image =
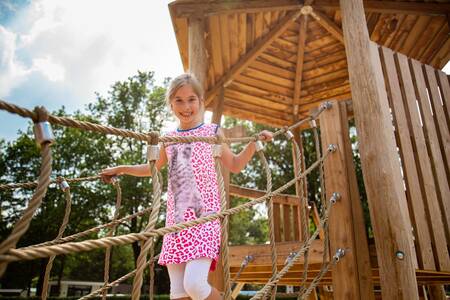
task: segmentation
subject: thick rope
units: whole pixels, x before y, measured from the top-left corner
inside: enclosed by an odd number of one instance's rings
[[[147,256],[149,251],[154,245],[154,237],[149,237],[141,247],[140,253],[136,263],[136,272],[133,283],[132,296],[132,300],[139,300],[141,293],[141,289],[143,282],[143,273],[146,267]],[[158,217],[161,204],[161,187],[160,183],[159,172],[156,167],[156,160],[149,161],[152,176],[153,192],[153,209],[150,214],[149,219],[145,232],[149,232],[153,231],[156,225]]]
[[[299,251],[296,251],[295,257],[294,255],[277,275],[275,279],[270,279],[262,289],[258,291],[256,295],[250,299],[252,300],[259,300],[264,298],[266,294],[270,293],[273,287],[283,278],[298,259],[310,248],[312,243],[317,237],[324,224],[328,221],[330,211],[332,206],[330,205],[327,209],[316,230],[306,242],[302,246]]]
[[[49,143],[44,143],[41,148],[42,158],[42,163],[37,187],[32,198],[29,202],[28,206],[21,217],[17,222],[8,238],[0,244],[0,254],[6,253],[12,249],[15,248],[17,243],[21,237],[28,229],[32,218],[35,212],[39,207],[46,193],[48,185],[50,181],[50,176],[52,168],[52,155],[51,148]],[[4,273],[8,263],[2,262],[0,265],[0,278]]]
[[[113,184],[116,190],[116,199],[115,210],[112,221],[113,220],[114,222],[118,218],[120,211],[122,197],[122,193],[120,185],[120,182],[116,180]],[[111,247],[107,247],[105,253],[104,274],[104,284],[107,285],[109,281],[110,264],[111,256]],[[116,226],[117,225],[110,227],[107,236],[112,236],[115,234]],[[105,290],[102,295],[102,300],[106,300],[107,293]]]
[[[110,246],[114,246],[128,244],[141,240],[145,240],[151,237],[160,236],[170,233],[175,232],[220,218],[237,213],[243,210],[251,207],[257,204],[265,202],[268,198],[279,194],[291,186],[298,180],[303,178],[313,171],[316,167],[320,165],[321,161],[325,160],[331,152],[329,149],[322,158],[311,165],[305,172],[291,180],[276,190],[261,197],[222,212],[213,214],[190,221],[177,224],[171,226],[140,233],[132,233],[114,237],[107,237],[95,240],[88,240],[80,242],[75,242],[58,245],[31,248],[27,249],[10,249],[6,255],[0,255],[0,262],[23,260],[29,260],[44,257],[48,257],[54,254],[66,254],[76,252],[88,251],[99,248]]]
[[[111,127],[84,121],[80,121],[66,117],[60,117],[49,114],[48,119],[49,123],[70,127],[106,134],[110,134],[134,139],[142,141],[148,141],[149,134],[156,138],[159,134],[155,132],[147,133],[141,133],[128,130]],[[170,143],[178,142],[179,143],[206,142],[212,144],[216,144],[218,141],[217,137],[185,137],[165,136],[158,138],[157,142]],[[7,102],[0,99],[0,109],[15,114],[35,120],[37,119],[37,114],[29,110]],[[300,121],[287,128],[289,130],[294,129],[309,121],[317,118],[322,112],[328,108],[328,104],[326,103],[321,105],[316,113],[311,116]],[[248,137],[246,138],[226,138],[222,140],[226,143],[243,142],[249,142],[254,141],[254,137]],[[283,128],[274,133],[273,137],[275,137],[286,132],[286,128]]]
[[[65,207],[65,212],[63,220],[56,238],[61,238],[63,235],[69,221],[69,219],[71,211],[71,204],[72,202],[71,197],[70,188],[67,188],[64,193],[65,193],[66,206]],[[46,267],[44,278],[44,279],[41,296],[42,300],[43,300],[47,299],[48,295],[49,280],[51,271],[53,264],[53,262],[56,256],[54,255],[50,257]]]
[[[277,256],[275,236],[274,218],[273,211],[273,202],[272,197],[269,197],[266,202],[266,206],[268,211],[268,217],[269,235],[271,250],[272,275],[272,278],[275,278],[277,271]],[[257,152],[263,165],[266,175],[267,180],[266,185],[266,193],[270,193],[272,189],[272,178],[270,168],[262,150]],[[275,284],[271,292],[271,299],[274,300],[276,295],[277,287]]]
[[[224,294],[224,299],[231,299],[230,269],[229,264],[229,256],[228,233],[228,216],[224,216],[221,220],[221,259],[223,268]],[[221,168],[219,157],[215,157],[215,168],[219,187],[219,191],[221,200],[221,212],[225,212],[227,209],[227,198],[225,190],[225,186]]]
[[[21,188],[33,188],[37,186],[39,182],[28,182],[24,183],[19,183],[1,184],[0,186],[0,190],[5,190]],[[65,179],[68,183],[78,182],[87,181],[93,181],[99,179],[100,177],[98,174],[97,176],[83,177],[79,178]],[[55,184],[53,183],[59,184],[59,179],[53,179],[55,180],[51,180],[49,184]]]

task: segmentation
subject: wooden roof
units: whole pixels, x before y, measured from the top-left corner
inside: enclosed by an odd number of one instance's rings
[[[297,0],[233,0],[225,1],[203,0],[176,0],[169,5],[180,53],[185,70],[189,69],[188,46],[188,17],[194,15],[204,16],[206,21],[206,45],[209,58],[206,103],[211,106],[218,89],[225,85],[224,114],[246,119],[274,126],[290,125],[296,119],[307,113],[319,103],[328,99],[346,100],[351,98],[346,58],[342,34],[339,1],[331,0],[316,0],[303,5]],[[445,0],[381,1],[364,1],[368,29],[371,39],[378,44],[388,47],[436,68],[441,69],[450,60],[450,36],[448,14],[450,14],[450,4]]]

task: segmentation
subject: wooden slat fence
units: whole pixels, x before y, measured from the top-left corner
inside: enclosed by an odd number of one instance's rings
[[[450,258],[449,254],[450,236],[450,197],[449,178],[450,147],[449,124],[450,86],[447,75],[442,72],[384,47],[380,47],[379,51],[381,58],[396,139],[400,156],[405,189],[415,242],[417,257],[417,265],[419,269],[443,271],[450,271]]]

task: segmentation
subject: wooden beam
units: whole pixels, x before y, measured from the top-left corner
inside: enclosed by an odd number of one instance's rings
[[[194,74],[202,86],[206,89],[207,82],[208,58],[206,52],[205,33],[206,31],[204,18],[201,16],[192,16],[188,21],[188,41],[189,65],[189,69],[190,73]]]
[[[317,10],[313,10],[311,13],[311,16],[325,29],[334,37],[342,43],[344,43],[343,36],[341,28],[331,20],[328,16],[321,12]]]
[[[201,12],[206,15],[226,14],[241,13],[253,13],[292,10],[300,9],[303,5],[297,0],[267,0],[263,1],[242,1],[218,3],[194,3],[180,3],[174,2],[173,4],[177,17],[184,17]]]
[[[372,0],[368,1],[363,1],[364,7],[364,12],[384,13],[389,14],[402,14],[425,15],[430,15],[435,16],[437,15],[444,16],[450,13],[450,4],[446,3],[412,2],[388,1],[377,1]],[[328,9],[340,9],[339,5],[339,1],[333,0],[316,0],[313,5],[315,8]]]
[[[414,270],[415,252],[413,246],[411,227],[404,190],[400,164],[395,140],[381,65],[376,45],[370,41],[365,18],[362,0],[340,0],[345,46],[349,71],[354,112],[360,143],[360,150],[361,160],[376,243],[381,276],[382,297],[386,299],[419,299],[417,282]]]
[[[256,199],[262,197],[266,194],[266,192],[259,190],[252,189],[241,187],[236,185],[230,184],[230,195],[238,197],[246,198],[251,199]],[[285,205],[299,205],[299,198],[293,195],[281,194],[272,197],[274,203]]]
[[[332,256],[339,248],[347,249],[345,255],[333,269],[333,274],[340,274],[332,277],[334,295],[335,299],[374,299],[372,283],[370,279],[371,273],[368,245],[365,234],[356,236],[360,230],[365,231],[364,224],[356,224],[355,220],[362,215],[362,211],[359,199],[352,198],[350,179],[357,179],[349,174],[355,172],[352,164],[346,160],[351,159],[351,146],[349,140],[348,119],[345,103],[332,102],[332,108],[320,115],[320,124],[323,152],[327,151],[328,145],[333,144],[338,148],[324,163],[325,175],[325,184],[326,198],[330,199],[335,192],[340,194],[341,198],[333,205],[329,221],[330,252]],[[359,210],[353,211],[355,205]]]
[[[223,112],[224,102],[224,88],[222,87],[217,97],[216,102],[215,109],[213,110],[212,123],[220,125]]]
[[[242,1],[218,3],[208,3],[206,6],[205,3],[181,3],[173,2],[169,7],[174,10],[175,17],[187,17],[193,14],[197,14],[201,12],[206,15],[215,15],[223,13],[229,14],[236,13],[250,13],[272,11],[277,11],[296,10],[302,7],[298,0],[262,0],[258,1]],[[364,7],[366,12],[384,13],[393,14],[437,15],[444,16],[450,13],[450,4],[442,2],[442,3],[389,1],[377,1],[372,0],[368,1],[364,1]],[[313,7],[321,9],[340,9],[339,5],[339,1],[333,0],[314,0]]]
[[[300,99],[302,79],[304,60],[305,44],[306,38],[307,22],[308,16],[303,14],[300,20],[298,35],[298,43],[296,71],[295,77],[294,92],[293,103],[294,119],[294,123],[298,118],[298,107],[300,103]]]
[[[256,45],[242,57],[236,64],[231,67],[229,71],[225,74],[216,82],[215,86],[210,89],[207,93],[205,99],[205,103],[207,107],[213,98],[219,91],[220,87],[225,86],[237,75],[249,65],[261,53],[277,38],[298,18],[301,13],[300,11],[294,11],[285,16],[266,36],[262,37]]]

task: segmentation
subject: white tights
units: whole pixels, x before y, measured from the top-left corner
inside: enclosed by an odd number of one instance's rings
[[[167,267],[170,279],[170,299],[176,299],[186,297],[191,297],[192,300],[203,300],[207,298],[211,292],[212,288],[207,281],[210,267],[212,260],[209,258],[198,258],[200,259],[193,260],[186,263],[176,264],[167,264]]]

